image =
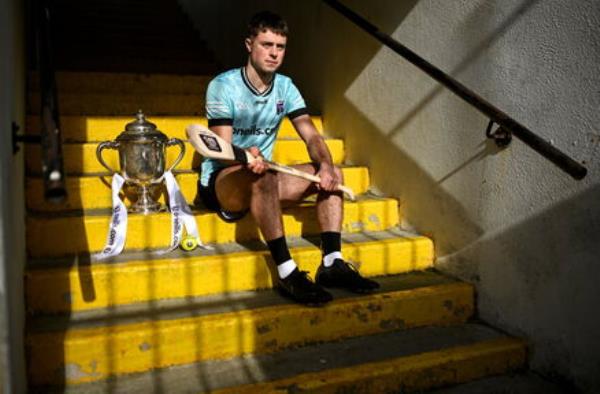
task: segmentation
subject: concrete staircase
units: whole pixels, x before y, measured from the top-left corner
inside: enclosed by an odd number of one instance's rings
[[[427,390],[518,370],[526,365],[526,345],[474,320],[475,296],[473,287],[433,271],[434,252],[432,239],[401,230],[398,201],[371,193],[368,167],[344,165],[344,141],[326,138],[335,162],[342,165],[346,182],[360,196],[356,202],[344,202],[343,254],[358,265],[365,276],[377,277],[383,288],[373,295],[357,296],[341,291],[334,292],[335,301],[321,309],[296,305],[274,291],[269,254],[251,217],[229,225],[201,206],[192,207],[204,241],[214,245],[214,250],[177,251],[158,257],[151,252],[169,246],[170,220],[168,212],[145,216],[130,213],[125,253],[107,262],[90,262],[90,255],[104,247],[111,210],[110,177],[97,162],[94,152],[99,141],[115,139],[140,107],[167,136],[183,138],[186,124],[203,122],[204,90],[210,77],[182,67],[183,76],[167,69],[148,70],[137,68],[114,73],[115,64],[103,71],[73,61],[57,75],[69,199],[59,207],[43,201],[39,146],[26,146],[27,246],[29,261],[26,274],[28,375],[31,392],[108,393],[386,393]],[[313,199],[284,212],[284,223],[293,256],[302,269],[314,274],[320,257]],[[309,155],[288,121],[283,123],[273,158],[287,165],[306,161]],[[186,199],[193,202],[200,159],[189,146],[176,175]],[[35,105],[31,106],[26,132],[34,135],[40,129]],[[32,74],[29,99],[34,104],[39,96],[36,79]],[[104,154],[109,166],[119,167],[116,151]],[[89,3],[109,8],[120,2],[105,1]],[[323,132],[322,119],[314,116],[315,125]],[[168,162],[174,161],[175,152],[169,152]]]
[[[345,202],[344,228],[344,255],[358,264],[365,275],[378,277],[384,286],[379,293],[363,297],[336,291],[336,301],[323,308],[308,308],[291,303],[273,291],[268,253],[250,216],[236,224],[227,224],[202,207],[193,207],[203,240],[216,246],[214,251],[175,252],[159,258],[150,251],[169,245],[170,214],[130,215],[126,252],[111,262],[90,262],[90,254],[100,250],[105,243],[110,215],[110,179],[94,158],[98,141],[117,137],[138,107],[125,105],[117,86],[126,86],[126,97],[153,97],[157,105],[148,116],[166,135],[182,138],[186,123],[207,121],[199,116],[169,116],[169,105],[184,107],[190,95],[202,109],[202,89],[195,95],[187,86],[206,84],[208,77],[66,72],[58,74],[64,139],[65,165],[68,172],[68,199],[61,207],[44,202],[39,174],[39,147],[27,145],[27,248],[30,259],[26,277],[26,293],[29,316],[27,338],[29,383],[38,391],[99,392],[200,392],[212,390],[227,392],[294,392],[291,386],[323,393],[359,386],[364,393],[439,387],[521,368],[525,361],[525,344],[473,321],[474,288],[431,271],[434,258],[432,240],[402,231],[397,201],[369,193],[369,169],[358,166],[343,166],[346,182],[361,197],[355,202]],[[285,211],[284,220],[293,255],[301,268],[314,273],[320,258],[313,200]],[[288,121],[282,125],[274,159],[287,164],[306,161],[309,157]],[[196,168],[200,159],[189,148],[176,176],[189,202],[195,197]],[[336,163],[344,165],[344,141],[326,138]],[[105,154],[108,164],[118,167],[116,151]],[[28,130],[33,133],[39,126],[34,114],[28,120]],[[321,117],[313,118],[322,132]],[[92,115],[84,108],[95,108]]]

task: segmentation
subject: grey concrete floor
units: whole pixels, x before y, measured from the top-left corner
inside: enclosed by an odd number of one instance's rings
[[[520,373],[520,374],[492,377],[451,387],[429,391],[426,394],[539,394],[564,394],[577,393],[578,391],[573,388],[557,384],[549,381],[531,372]]]

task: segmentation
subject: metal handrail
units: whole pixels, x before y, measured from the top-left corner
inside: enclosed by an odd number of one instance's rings
[[[587,169],[579,163],[555,147],[463,85],[388,35],[382,32],[375,26],[336,0],[322,0],[327,4],[382,43],[423,71],[484,114],[493,122],[499,125],[501,129],[497,132],[499,144],[507,144],[506,133],[513,134],[527,145],[552,162],[562,170],[577,180],[583,179],[587,173]],[[494,139],[494,134],[487,134]]]
[[[41,120],[41,141],[42,173],[44,181],[44,198],[49,201],[57,203],[64,201],[66,197],[65,176],[63,168],[62,140],[61,136],[57,89],[52,54],[51,28],[50,11],[46,0],[38,0],[33,3],[37,21],[36,26],[36,36],[38,67],[38,72],[40,84],[41,110],[40,114]]]

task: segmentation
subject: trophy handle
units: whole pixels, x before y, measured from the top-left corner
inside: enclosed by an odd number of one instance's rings
[[[175,161],[167,170],[167,171],[171,171],[180,163],[184,156],[185,152],[185,146],[184,142],[180,139],[176,138],[172,138],[167,142],[167,146],[179,145],[180,149],[180,153],[176,160]]]
[[[117,143],[119,142],[108,141],[104,141],[99,144],[97,148],[96,153],[97,158],[101,165],[102,165],[106,168],[113,174],[117,173],[117,171],[116,171],[106,164],[102,157],[102,150],[106,148],[111,149],[117,149],[119,144]]]

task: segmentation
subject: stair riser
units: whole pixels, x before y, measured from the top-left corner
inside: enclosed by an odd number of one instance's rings
[[[67,174],[78,174],[103,173],[107,171],[98,161],[96,155],[97,143],[87,143],[83,144],[63,144],[64,167]],[[284,164],[293,164],[306,163],[310,161],[305,144],[300,140],[278,140],[275,145],[273,156],[274,161]],[[27,145],[26,168],[31,173],[40,173],[41,166],[40,147],[36,145]],[[187,170],[199,167],[201,162],[201,156],[195,152],[192,146],[186,142],[186,151],[183,159],[176,169]],[[330,151],[335,164],[342,164],[344,157],[344,148],[342,140],[328,139],[326,143]],[[102,153],[105,163],[115,170],[119,170],[118,150],[104,149]],[[167,165],[171,165],[176,160],[180,150],[178,146],[167,148]]]
[[[31,270],[26,273],[26,291],[29,312],[36,313],[74,312],[141,302],[151,302],[155,300],[202,296],[273,287],[267,265],[271,258],[265,251],[200,257],[185,259],[134,261],[128,263],[84,265],[63,269]],[[413,237],[343,245],[344,256],[351,261],[363,262],[361,273],[367,276],[389,275],[430,268],[433,263],[434,254],[432,241],[424,237]],[[302,269],[314,273],[321,259],[321,252],[316,248],[305,247],[290,250],[294,259]]]
[[[97,252],[104,247],[110,220],[109,216],[86,216],[88,217],[27,218],[27,251],[31,257],[56,257],[76,253]],[[345,202],[342,231],[352,233],[363,231],[383,231],[399,224],[397,201],[392,199],[366,200],[354,203]],[[125,249],[130,250],[137,249],[166,248],[170,242],[171,218],[167,213],[147,215],[130,215],[128,219],[128,233]],[[213,213],[196,214],[196,220],[203,241],[209,243],[239,242],[260,239],[259,230],[252,218],[248,215],[237,223],[226,223]],[[306,204],[285,210],[283,218],[287,236],[315,235],[320,232],[314,205]]]
[[[109,38],[104,36],[102,40],[98,40],[93,36],[88,35],[68,40],[59,48],[55,51],[55,55],[60,58],[67,58],[72,56],[76,56],[80,58],[92,58],[100,54],[125,58],[131,57],[139,59],[155,60],[155,62],[176,60],[195,61],[201,63],[208,63],[206,56],[200,52],[190,51],[190,43],[180,42],[176,45],[172,45],[171,41],[174,37],[163,37],[155,41],[150,37],[144,37],[131,42],[125,43],[122,36]],[[90,48],[89,41],[94,41],[95,45]]]
[[[129,116],[115,117],[69,116],[63,116],[60,118],[61,124],[61,134],[64,142],[87,142],[111,140],[115,139],[124,129],[126,124],[134,120],[133,113]],[[187,139],[185,132],[185,128],[192,123],[197,123],[207,126],[207,119],[203,117],[181,117],[149,117],[148,120],[157,125],[157,128],[170,137],[173,138]],[[284,118],[278,133],[278,138],[297,138],[298,136],[288,118]],[[41,129],[40,124],[39,117],[33,116],[27,117],[27,134],[39,134]],[[312,119],[318,131],[322,132],[322,122],[320,117],[313,116]]]
[[[58,205],[44,200],[43,195],[43,181],[39,178],[27,178],[26,185],[27,207],[32,210],[44,212],[54,212],[74,210],[108,208],[112,207],[111,186],[111,176],[103,177],[67,177],[67,200],[62,204]],[[343,168],[344,184],[349,187],[357,194],[365,193],[369,186],[369,175],[366,167]],[[198,175],[186,173],[176,176],[178,182],[182,192],[188,203],[192,203],[197,193],[197,185]],[[161,195],[159,202],[164,203],[165,197]],[[129,206],[129,201],[125,200],[126,205]]]
[[[275,352],[291,346],[298,346],[314,342],[337,340],[348,337],[430,325],[449,325],[463,323],[473,314],[473,288],[465,284],[451,284],[342,300],[323,308],[309,308],[289,305],[217,315],[168,321],[154,321],[124,326],[72,331],[67,333],[32,334],[27,340],[30,357],[30,371],[33,384],[60,384],[61,371],[67,371],[65,381],[70,384],[100,380],[112,375],[146,371],[150,369],[214,359],[223,359],[251,353]]]
[[[147,116],[168,115],[202,115],[204,111],[204,97],[200,94],[193,95],[167,94],[155,95],[121,94],[116,95],[84,93],[78,94],[59,93],[58,103],[61,115],[129,115],[134,114],[141,108]],[[30,93],[29,97],[30,107],[29,113],[33,115],[40,115],[40,97],[38,93]]]
[[[141,96],[145,95],[177,94],[204,95],[206,87],[213,76],[197,76],[175,75],[108,73],[97,72],[93,73],[85,72],[56,72],[56,79],[58,90],[63,93],[82,93],[86,94],[95,93],[108,95],[112,93],[129,94],[136,93]],[[33,71],[29,76],[29,88],[31,92],[39,92],[39,75]],[[126,123],[122,123],[121,128]]]
[[[466,382],[489,376],[513,372],[524,368],[526,363],[526,349],[522,342],[512,339],[498,339],[474,345],[458,347],[380,362],[360,365],[354,367],[314,373],[303,374],[290,379],[213,391],[212,394],[286,394],[292,392],[312,394],[338,394],[342,393],[363,394],[379,394],[417,392]]]
[[[190,61],[190,60],[174,58],[162,58],[158,60],[151,55],[137,56],[133,53],[123,54],[118,55],[104,52],[99,52],[92,55],[87,55],[78,53],[74,53],[72,57],[58,58],[55,65],[56,69],[95,72],[135,73],[141,70],[147,73],[158,74],[211,75],[217,73],[217,68],[213,60],[212,56],[207,56],[201,63],[197,60]],[[103,113],[106,115],[111,113]]]

